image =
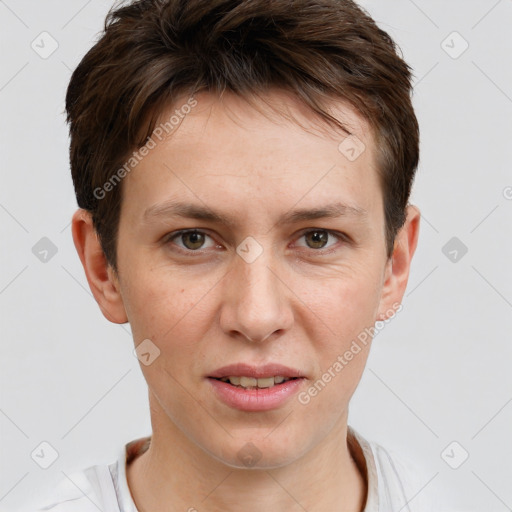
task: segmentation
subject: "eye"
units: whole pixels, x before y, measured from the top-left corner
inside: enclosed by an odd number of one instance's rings
[[[200,249],[204,249],[212,247],[216,245],[212,238],[204,232],[197,230],[184,230],[176,233],[167,239],[167,243],[171,242],[177,245],[181,249],[196,252]],[[204,245],[207,239],[211,239],[210,245]]]
[[[165,243],[177,246],[179,251],[189,254],[193,252],[200,253],[204,250],[217,247],[221,247],[214,241],[212,237],[203,231],[196,229],[182,230],[172,233],[165,239]],[[298,240],[305,239],[305,244],[298,243],[296,245],[314,250],[318,252],[331,252],[327,250],[332,248],[340,241],[346,241],[343,234],[333,232],[323,229],[311,229],[302,233]]]
[[[343,238],[341,234],[336,234],[327,230],[321,229],[314,229],[306,232],[302,234],[300,238],[306,240],[306,247],[313,249],[326,249],[330,248]],[[328,245],[329,238],[334,239],[332,243]]]

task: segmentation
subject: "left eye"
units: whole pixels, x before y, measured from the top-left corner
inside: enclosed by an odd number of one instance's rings
[[[328,231],[320,229],[314,229],[316,230],[311,230],[302,234],[300,238],[304,238],[306,241],[307,247],[313,249],[322,249],[327,248],[332,246],[334,244],[327,245],[328,243],[329,237],[334,238],[334,243],[341,238]]]

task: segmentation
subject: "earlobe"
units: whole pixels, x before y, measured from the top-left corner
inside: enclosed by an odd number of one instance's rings
[[[407,214],[405,223],[396,236],[393,253],[386,267],[386,275],[381,298],[377,320],[384,320],[390,316],[390,314],[401,302],[407,286],[412,259],[417,246],[419,233],[420,213],[419,209],[412,205],[407,206]]]
[[[92,215],[87,210],[79,209],[74,214],[72,220],[72,232],[74,244],[84,269],[91,291],[103,314],[110,322],[122,324],[128,321],[119,287],[119,283],[114,271],[108,264],[92,222]]]

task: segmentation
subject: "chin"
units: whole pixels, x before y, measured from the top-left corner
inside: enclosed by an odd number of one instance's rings
[[[257,469],[266,470],[284,467],[292,463],[300,457],[304,448],[304,443],[296,443],[291,442],[290,438],[285,439],[281,439],[277,437],[272,441],[268,438],[263,437],[257,438],[253,436],[247,436],[246,440],[239,438],[237,439],[231,438],[227,445],[225,442],[211,447],[205,447],[205,449],[210,455],[223,464],[234,469]],[[219,446],[223,447],[219,451]]]

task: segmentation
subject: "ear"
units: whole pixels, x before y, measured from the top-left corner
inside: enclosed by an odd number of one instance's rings
[[[91,213],[80,208],[74,214],[72,220],[72,230],[73,240],[85,272],[91,291],[105,318],[114,323],[122,324],[128,321],[119,287],[117,275],[107,261],[100,244],[99,239],[93,225]]]
[[[420,218],[420,211],[416,206],[408,205],[406,213],[406,220],[404,225],[396,235],[393,252],[386,266],[385,277],[378,314],[377,320],[384,320],[391,316],[397,310],[397,306],[401,303],[408,281],[411,262],[418,242]]]

